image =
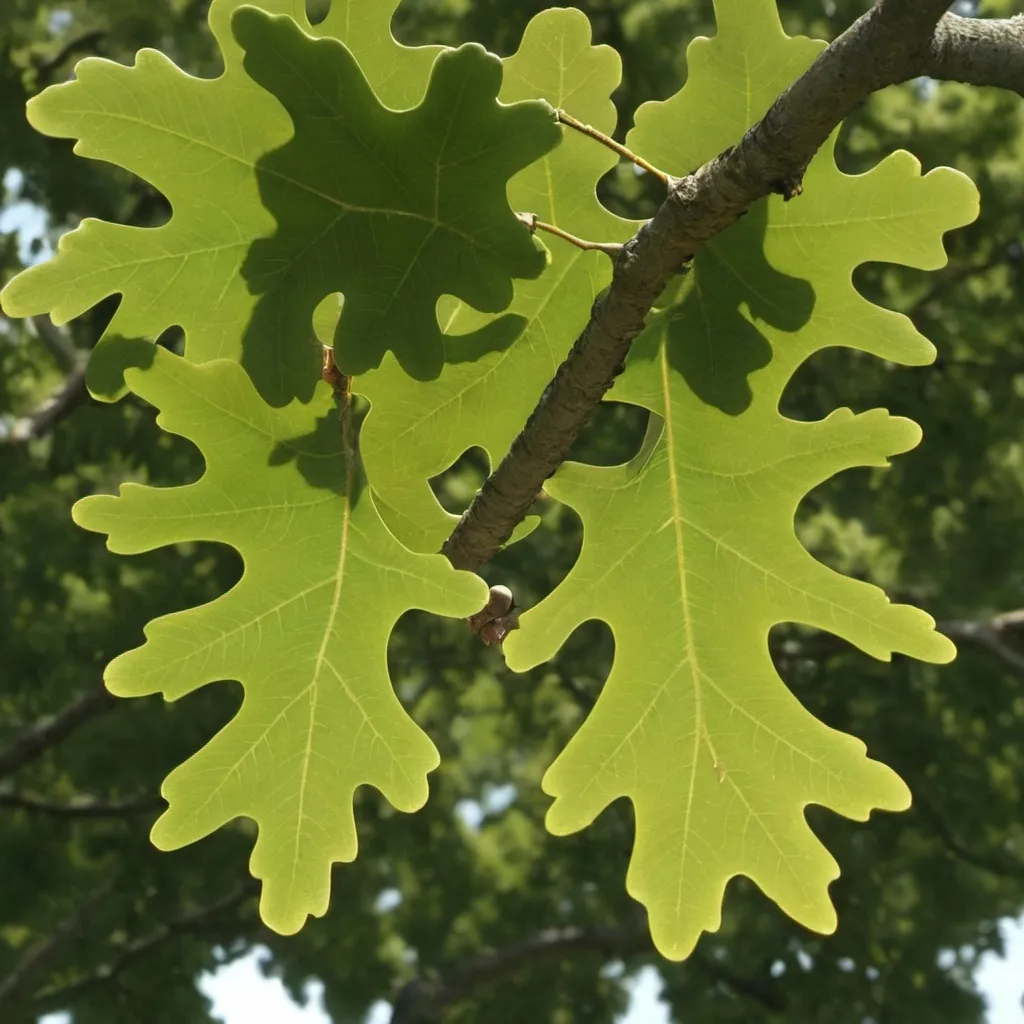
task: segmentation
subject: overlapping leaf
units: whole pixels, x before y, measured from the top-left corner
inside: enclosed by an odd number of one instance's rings
[[[247,51],[245,69],[287,107],[296,134],[286,147],[264,158],[257,170],[263,199],[279,223],[274,238],[256,243],[243,269],[251,290],[261,295],[246,336],[295,338],[308,335],[314,308],[331,292],[342,291],[346,298],[334,339],[336,359],[343,372],[356,375],[378,365],[385,351],[394,351],[404,370],[421,379],[436,377],[444,362],[444,347],[434,308],[446,291],[492,314],[505,308],[512,299],[512,277],[537,277],[544,268],[545,258],[510,209],[505,194],[508,177],[555,146],[562,138],[550,106],[535,99],[504,107],[495,100],[502,80],[500,60],[473,43],[438,55],[423,102],[411,111],[393,113],[378,103],[349,51],[331,39],[312,40],[288,17],[271,18],[250,7],[236,14],[235,34]]]
[[[538,281],[516,281],[514,299],[505,318],[491,320],[463,304],[449,304],[442,319],[448,336],[446,362],[439,378],[428,384],[409,379],[390,356],[379,369],[356,382],[357,388],[375,404],[362,433],[363,453],[374,490],[386,508],[389,525],[414,550],[437,551],[456,519],[444,512],[426,483],[474,445],[485,449],[493,466],[503,456],[589,316],[593,299],[611,278],[611,260],[597,252],[585,252],[555,237],[544,235],[551,263]],[[620,63],[617,54],[607,46],[592,46],[589,22],[579,10],[548,10],[531,20],[517,53],[505,60],[500,100],[509,104],[537,96],[610,134],[616,117],[609,95],[619,83]],[[556,150],[517,174],[508,185],[509,202],[518,211],[536,213],[540,219],[587,239],[622,242],[637,226],[610,214],[596,199],[595,184],[616,162],[615,155],[583,136],[569,132]]]
[[[916,160],[897,152],[866,176],[840,174],[828,148],[812,164],[799,200],[766,202],[708,247],[666,295],[664,308],[635,346],[615,397],[650,408],[653,424],[644,450],[627,465],[608,469],[567,464],[549,485],[551,494],[574,507],[584,520],[584,545],[577,564],[554,594],[521,618],[522,629],[505,641],[509,665],[521,670],[551,657],[571,630],[592,617],[608,622],[617,641],[613,668],[595,708],[543,780],[554,799],[547,823],[558,834],[579,830],[619,796],[632,799],[637,837],[626,884],[648,910],[655,942],[666,957],[685,958],[703,930],[717,929],[724,886],[737,873],[750,877],[791,916],[817,930],[830,931],[836,918],[826,889],[839,869],[803,819],[805,806],[814,802],[861,821],[874,809],[907,807],[910,793],[893,771],[866,757],[863,743],[827,727],[804,710],[779,679],[768,654],[767,631],[779,622],[799,622],[837,634],[879,659],[897,652],[940,663],[955,653],[924,612],[890,603],[874,586],[843,577],[815,561],[796,539],[792,520],[808,490],[846,467],[880,465],[919,442],[917,425],[878,409],[858,416],[843,408],[820,423],[795,423],[777,412],[782,391],[799,364],[822,347],[845,344],[907,365],[931,362],[935,351],[906,318],[872,306],[854,291],[850,274],[864,260],[885,260],[928,269],[945,264],[941,234],[976,216],[976,190],[962,175],[941,168],[922,177]],[[736,140],[787,83],[808,65],[822,44],[784,36],[772,0],[716,0],[719,35],[690,45],[688,83],[677,97],[641,108],[629,144],[660,166],[682,174]]]
[[[195,442],[207,459],[206,473],[194,484],[164,490],[125,483],[119,497],[95,495],[76,504],[74,518],[84,528],[109,534],[109,549],[128,555],[183,541],[217,541],[237,548],[246,566],[240,583],[211,604],[157,619],[146,628],[147,644],[112,661],[104,676],[109,690],[124,697],[160,693],[172,701],[216,680],[237,679],[246,691],[239,713],[206,746],[168,776],[162,791],[171,806],[153,827],[153,842],[168,850],[200,839],[239,815],[249,816],[260,826],[250,869],[264,884],[260,910],[266,923],[284,934],[299,930],[308,914],[323,915],[328,905],[331,863],[354,859],[357,846],[351,798],[358,785],[374,785],[399,810],[417,810],[427,799],[427,774],[439,764],[435,746],[402,709],[387,677],[386,646],[396,620],[411,607],[459,617],[477,611],[486,600],[486,586],[475,575],[454,571],[441,555],[413,554],[398,543],[383,524],[362,481],[347,474],[335,408],[326,385],[320,385],[311,404],[272,409],[261,400],[239,364],[220,359],[196,366],[159,348],[143,346],[143,361],[153,365],[126,371],[127,386],[161,410],[160,425]]]
[[[142,51],[133,69],[94,59],[79,64],[77,81],[49,90],[33,103],[30,116],[41,131],[78,138],[78,152],[120,163],[165,192],[175,211],[167,226],[139,229],[92,222],[64,237],[56,259],[21,276],[4,292],[4,307],[18,316],[50,310],[61,323],[113,292],[124,296],[108,336],[153,337],[176,322],[185,328],[190,360],[240,356],[265,397],[276,403],[311,393],[319,356],[311,340],[310,317],[315,304],[330,291],[346,292],[340,361],[352,373],[376,364],[390,346],[408,370],[422,377],[437,373],[444,354],[433,305],[445,290],[494,313],[512,298],[511,276],[537,276],[544,259],[509,209],[503,193],[509,175],[556,143],[560,133],[542,100],[505,108],[494,100],[501,80],[498,61],[474,45],[440,57],[421,104],[401,114],[380,105],[371,88],[378,85],[384,100],[418,98],[425,54],[395,45],[369,0],[349,0],[313,31],[299,3],[262,3],[270,13],[223,0],[211,11],[211,21],[225,55],[226,73],[212,82],[186,77],[158,52]],[[366,50],[369,84],[343,45],[310,36],[341,28]],[[101,394],[117,394],[117,369],[100,356],[90,370],[90,385]],[[244,68],[228,22],[245,43]]]

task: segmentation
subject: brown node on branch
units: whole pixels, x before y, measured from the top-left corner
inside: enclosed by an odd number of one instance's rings
[[[482,610],[466,619],[468,627],[488,645],[501,644],[510,631],[519,628],[518,615],[513,594],[509,588],[502,585],[490,586],[488,601]]]
[[[330,385],[335,396],[344,399],[349,392],[351,378],[340,371],[335,362],[333,348],[325,346],[323,352],[322,377],[324,381]]]
[[[771,182],[770,189],[772,193],[781,195],[786,202],[802,194],[803,190],[802,179],[802,174],[794,177]]]
[[[536,213],[528,212],[521,212],[514,215],[532,234],[536,233],[538,221],[538,217]]]

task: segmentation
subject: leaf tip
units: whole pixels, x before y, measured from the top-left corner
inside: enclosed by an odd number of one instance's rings
[[[173,821],[174,812],[172,807],[168,806],[153,825],[150,831],[150,842],[154,847],[162,852],[172,852],[188,844],[191,840],[182,838]],[[162,790],[161,795],[166,801],[167,797]],[[106,686],[110,689],[109,681]]]
[[[958,652],[956,646],[952,640],[941,632],[935,631],[933,643],[934,651],[934,655],[930,660],[936,664],[948,664],[956,659]]]
[[[71,509],[71,517],[76,526],[87,531],[97,533],[103,533],[107,532],[101,524],[103,507],[117,500],[113,495],[91,495],[80,499],[74,503]]]
[[[260,918],[267,927],[281,936],[288,937],[295,935],[301,930],[310,916],[321,917],[326,911],[326,907],[319,913],[313,911],[307,912],[296,907],[291,907],[283,912],[275,906],[267,894],[267,888],[265,884],[261,893],[259,905]]]

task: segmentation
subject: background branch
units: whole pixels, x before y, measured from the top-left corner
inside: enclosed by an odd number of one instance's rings
[[[654,951],[644,914],[637,913],[637,924],[630,926],[580,928],[574,926],[545,930],[532,937],[487,954],[472,958],[462,967],[445,977],[413,979],[402,986],[395,998],[391,1024],[423,1024],[441,1019],[445,1010],[480,985],[501,981],[517,971],[540,961],[560,958],[577,952],[596,952],[608,958],[623,958]],[[737,995],[751,999],[772,1013],[785,1009],[785,1000],[781,991],[771,979],[751,979],[735,974],[728,966],[703,955],[697,951],[688,960],[688,964],[699,969],[717,984],[724,985]]]
[[[0,778],[4,778],[39,757],[49,749],[58,744],[87,721],[115,707],[115,699],[103,686],[81,695],[55,714],[43,717],[14,738],[6,747],[0,750]]]
[[[1024,653],[1015,650],[1007,641],[1007,634],[1020,629],[1024,636],[1024,609],[999,614],[987,619],[967,620],[945,620],[937,623],[936,628],[956,643],[980,645],[998,657],[1009,667],[1024,678]],[[826,632],[817,632],[803,637],[772,638],[771,646],[773,655],[785,658],[801,658],[815,660],[822,660],[857,649],[841,638]]]
[[[472,958],[461,968],[444,978],[417,978],[404,984],[395,998],[391,1024],[416,1024],[437,1019],[439,1014],[478,985],[494,982],[531,963],[581,951],[599,952],[609,956],[624,956],[632,953],[649,951],[653,948],[646,928],[625,927],[603,928],[566,927],[546,930],[534,936],[496,951]]]
[[[58,364],[65,373],[70,373],[79,367],[83,361],[82,355],[75,345],[70,333],[66,327],[56,327],[48,315],[39,315],[31,317],[32,325],[40,339]]]
[[[121,801],[103,801],[91,796],[77,797],[67,802],[58,802],[46,800],[32,794],[10,791],[0,791],[0,807],[24,810],[29,812],[71,818],[90,818],[123,817],[150,812],[164,806],[162,798],[153,796]]]
[[[68,416],[87,397],[84,363],[68,375],[62,383],[31,413],[14,421],[8,434],[0,438],[0,444],[13,445],[42,437],[51,430],[61,420]]]
[[[94,29],[71,39],[49,58],[34,62],[37,78],[37,85],[40,89],[51,83],[54,77],[67,60],[76,55],[97,55],[102,53],[101,45],[107,33],[105,29]]]
[[[116,878],[111,877],[90,894],[66,917],[59,922],[48,935],[30,946],[25,952],[13,969],[0,983],[0,1010],[13,1003],[27,983],[59,950],[62,945],[73,937],[85,924],[91,913],[112,892]]]
[[[63,382],[31,413],[14,421],[8,432],[0,437],[0,444],[11,445],[42,437],[71,412],[86,398],[85,367],[88,360],[87,354],[76,347],[69,331],[55,326],[49,316],[35,316],[30,319],[37,335],[66,376]]]
[[[183,914],[157,929],[145,937],[126,944],[118,951],[111,961],[89,974],[73,982],[44,990],[30,999],[33,1011],[40,1013],[67,1007],[82,993],[94,987],[112,981],[132,961],[151,952],[176,935],[195,930],[206,924],[209,919],[242,903],[256,893],[258,884],[255,880],[249,880],[220,900],[209,905]]]
[[[997,877],[1024,880],[1024,861],[1007,852],[997,850],[990,852],[984,852],[973,848],[962,842],[953,832],[943,817],[929,801],[923,798],[915,787],[913,801],[915,810],[941,840],[950,852],[960,860]]]

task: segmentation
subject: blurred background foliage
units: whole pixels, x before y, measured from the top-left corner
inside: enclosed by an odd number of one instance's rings
[[[360,859],[335,871],[331,911],[290,939],[261,928],[246,865],[253,829],[244,821],[176,854],[159,854],[147,841],[162,777],[224,724],[241,699],[237,684],[216,685],[170,706],[158,698],[114,702],[100,689],[103,665],[140,641],[149,618],[213,599],[239,577],[236,554],[212,545],[187,545],[129,559],[108,555],[101,538],[73,528],[68,511],[74,499],[131,480],[178,485],[202,473],[196,450],[156,429],[152,410],[134,399],[102,407],[69,390],[71,412],[39,437],[23,438],[24,418],[74,374],[114,309],[112,299],[60,332],[47,323],[0,320],[0,1020],[21,1024],[52,1010],[71,1010],[75,1024],[197,1023],[212,1020],[196,976],[263,943],[274,952],[269,967],[295,992],[318,977],[335,1024],[361,1022],[373,1001],[398,998],[408,1021],[609,1024],[627,1003],[625,983],[643,964],[657,965],[676,1019],[709,1022],[982,1022],[985,1011],[971,979],[980,954],[1000,948],[999,921],[1024,911],[1024,617],[999,616],[1024,606],[1024,111],[1019,96],[920,80],[874,96],[842,131],[840,165],[858,173],[897,147],[970,173],[983,194],[980,220],[948,237],[949,267],[931,274],[877,264],[859,269],[856,284],[872,300],[907,313],[940,350],[934,367],[899,369],[855,352],[822,352],[801,369],[785,396],[784,411],[800,419],[880,405],[922,423],[926,441],[889,470],[851,471],[815,491],[802,506],[798,530],[818,558],[931,610],[961,645],[954,665],[881,664],[829,638],[785,626],[771,636],[780,670],[801,700],[828,724],[855,734],[908,781],[916,797],[912,812],[853,824],[812,808],[810,821],[840,862],[838,934],[823,938],[800,929],[742,879],[729,885],[722,927],[683,965],[658,961],[623,883],[633,831],[630,806],[619,802],[582,835],[557,839],[545,834],[540,776],[596,699],[613,651],[609,630],[593,622],[577,632],[552,665],[515,677],[463,627],[410,614],[394,635],[389,656],[400,697],[443,752],[426,810],[398,816],[371,791],[359,796]],[[71,143],[39,137],[24,120],[25,99],[71,74],[76,59],[96,54],[127,63],[140,46],[159,47],[193,75],[218,73],[203,0],[0,0],[0,281],[40,256],[84,216],[150,226],[170,216],[164,197],[117,168],[73,157]],[[582,4],[601,40],[624,57],[618,137],[639,103],[671,94],[686,77],[685,43],[714,29],[710,0],[596,0]],[[478,40],[508,55],[543,0],[405,0],[393,24],[403,42]],[[558,583],[579,551],[579,522],[568,510],[543,506],[543,527],[486,568],[528,606]],[[608,402],[576,447],[575,457],[612,464],[636,451],[644,423],[635,410]],[[783,0],[786,30],[830,39],[867,8],[866,0]],[[602,182],[602,198],[617,211],[649,216],[656,198],[623,166]],[[487,468],[470,452],[437,485],[449,508],[463,508]],[[959,12],[1006,16],[1024,9],[1014,0],[994,0]]]

